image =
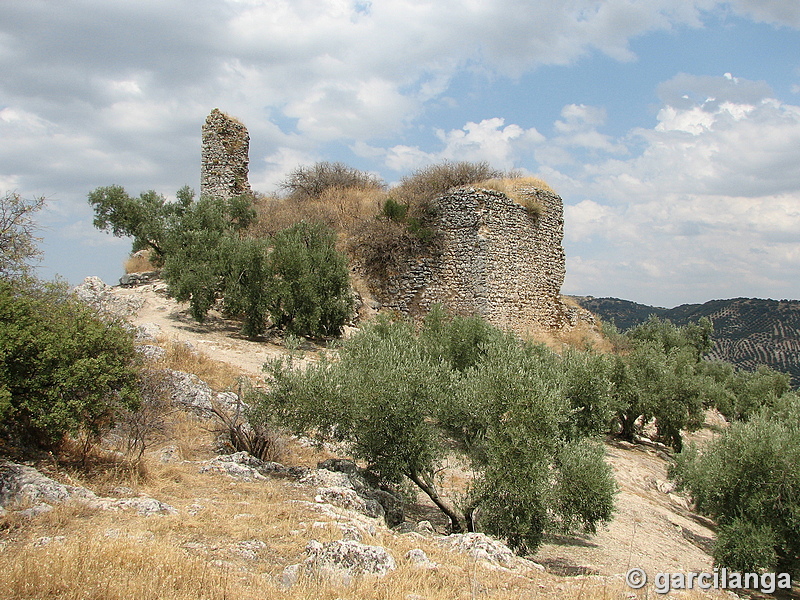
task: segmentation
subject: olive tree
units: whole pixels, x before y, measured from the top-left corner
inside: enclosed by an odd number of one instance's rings
[[[786,393],[773,406],[760,408],[749,421],[735,422],[701,451],[692,447],[679,454],[672,472],[680,487],[690,492],[699,510],[719,522],[718,538],[714,550],[714,558],[719,565],[742,571],[779,569],[797,574],[800,570],[800,396],[794,393]]]
[[[611,516],[615,486],[601,449],[581,434],[572,419],[573,411],[563,364],[548,349],[524,343],[477,320],[457,317],[451,319],[435,313],[418,333],[410,322],[380,319],[343,343],[336,356],[299,369],[286,359],[268,364],[271,385],[260,401],[262,413],[277,415],[298,432],[309,432],[344,443],[350,453],[387,484],[398,484],[406,477],[431,498],[449,520],[452,531],[485,529],[507,538],[515,547],[534,550],[546,529],[592,528]],[[454,448],[466,454],[478,474],[465,498],[458,504],[440,491],[435,475]]]

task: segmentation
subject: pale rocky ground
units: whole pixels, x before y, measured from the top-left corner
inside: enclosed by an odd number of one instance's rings
[[[654,444],[637,445],[610,441],[606,446],[608,459],[614,470],[619,486],[616,515],[613,521],[593,535],[548,540],[530,560],[544,566],[549,574],[529,575],[535,583],[537,577],[547,577],[536,585],[537,593],[526,597],[582,597],[586,584],[621,591],[623,598],[649,597],[649,593],[643,589],[638,596],[623,584],[624,573],[631,567],[641,567],[652,577],[659,572],[706,572],[712,570],[712,561],[707,551],[713,536],[710,523],[692,512],[686,498],[675,493],[667,475],[667,460],[663,449]],[[212,313],[206,323],[198,324],[190,317],[186,304],[179,304],[165,295],[163,282],[157,282],[131,288],[113,288],[109,295],[128,310],[128,320],[157,337],[160,343],[181,342],[215,359],[232,365],[255,380],[261,376],[263,362],[286,353],[280,339],[250,340],[240,335],[237,324]],[[419,505],[407,510],[407,520],[429,519],[440,533],[444,533],[444,522],[428,499],[420,494]],[[461,489],[470,476],[469,470],[455,459],[450,459],[445,474],[445,488]],[[287,493],[294,496],[298,493],[290,482],[277,479],[268,485],[289,486]],[[305,360],[314,360],[320,348],[306,347]],[[696,437],[701,442],[714,434],[705,430]],[[687,597],[705,597],[695,592]],[[302,500],[302,504],[312,507],[313,503]],[[450,569],[445,563],[443,573]]]
[[[686,498],[676,494],[667,476],[667,464],[663,450],[655,447],[608,443],[608,460],[612,464],[620,489],[615,520],[593,536],[561,539],[543,546],[534,558],[555,572],[609,575],[624,573],[631,567],[642,567],[648,572],[671,571],[710,571],[713,561],[705,550],[714,536],[707,521],[691,512]],[[115,288],[114,295],[143,299],[143,303],[131,320],[136,325],[153,323],[159,326],[162,338],[190,343],[195,348],[218,360],[227,362],[254,376],[259,376],[264,362],[285,352],[284,347],[268,341],[251,341],[240,335],[236,324],[212,314],[205,324],[196,323],[189,314],[186,306],[156,291],[157,283],[133,288]]]
[[[133,305],[141,305],[129,320],[135,325],[156,324],[160,330],[157,337],[163,341],[189,342],[193,348],[210,356],[215,359],[231,364],[253,377],[261,377],[263,364],[268,360],[279,356],[285,351],[283,347],[266,341],[250,341],[239,333],[240,327],[237,323],[226,320],[213,310],[204,323],[199,323],[192,318],[185,303],[179,303],[168,297],[164,291],[164,284],[159,282],[131,288],[114,288],[114,294],[119,297],[133,299]]]

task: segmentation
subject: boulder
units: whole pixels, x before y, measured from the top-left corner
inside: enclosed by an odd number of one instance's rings
[[[135,337],[136,341],[146,343],[152,343],[157,342],[159,336],[162,330],[158,324],[154,323],[144,323],[136,326]]]
[[[72,498],[80,497],[88,500],[96,498],[95,494],[84,488],[59,483],[41,473],[33,467],[9,462],[1,462],[0,467],[0,506],[7,509],[20,505],[33,505],[46,504],[50,505],[64,502]]]
[[[208,384],[201,380],[197,375],[175,370],[167,369],[166,372],[169,378],[169,383],[171,391],[171,398],[174,403],[185,408],[187,408],[199,413],[203,416],[208,416],[212,408],[212,401],[215,397],[215,393]]]
[[[470,532],[462,534],[453,534],[440,538],[437,542],[450,550],[468,554],[477,561],[482,560],[495,568],[510,569],[520,568],[525,569],[531,568],[544,571],[544,567],[538,563],[519,557],[504,543],[483,533]]]
[[[91,508],[102,510],[135,510],[143,516],[170,514],[177,514],[177,510],[167,504],[146,496],[139,496],[127,498],[113,498],[101,497],[84,487],[62,484],[44,475],[32,467],[4,461],[0,463],[0,507],[8,511],[19,508],[19,514],[31,518],[53,509],[53,505],[69,501],[79,502]]]
[[[307,557],[303,563],[287,566],[280,577],[281,587],[288,588],[295,584],[301,577],[320,579],[328,583],[348,585],[354,577],[367,576],[375,576],[382,577],[396,568],[395,560],[384,547],[367,545],[353,540],[341,540],[328,542],[324,544],[312,539],[305,549]]]
[[[146,360],[156,362],[162,360],[166,354],[166,350],[162,347],[150,344],[144,344],[136,346],[136,351],[143,356]]]
[[[471,555],[474,559],[482,559],[502,566],[513,567],[518,558],[510,548],[502,542],[482,533],[469,532],[469,533],[448,535],[438,540],[440,544],[451,550]]]
[[[205,382],[194,374],[165,368],[164,372],[167,376],[169,388],[171,389],[171,400],[177,405],[190,410],[203,417],[212,417],[214,408],[223,410],[229,413],[246,410],[249,405],[239,401],[239,396],[233,392],[216,392]]]
[[[363,499],[366,512],[358,511],[369,516],[382,517],[388,527],[394,527],[404,521],[404,514],[403,499],[397,495],[384,489],[380,489],[374,477],[364,470],[359,468],[353,461],[342,459],[329,459],[318,464],[317,478],[327,479],[326,487],[350,487]],[[326,471],[335,475],[325,475]]]
[[[315,499],[319,502],[325,502],[341,508],[352,510],[373,518],[380,518],[384,516],[384,512],[382,507],[377,501],[363,498],[352,487],[333,486],[335,487],[324,487],[318,488],[318,494]]]
[[[225,474],[231,477],[245,481],[262,480],[271,475],[285,476],[292,474],[292,470],[278,463],[261,460],[243,451],[227,455],[218,456],[203,463],[199,469],[199,473],[215,472]]]
[[[134,287],[147,284],[158,278],[160,275],[158,271],[150,271],[148,272],[130,273],[123,275],[119,280],[120,287]]]
[[[139,296],[113,294],[113,288],[105,283],[99,277],[91,276],[84,279],[84,281],[73,289],[76,296],[82,301],[110,318],[127,318],[136,314],[144,304],[144,298]]]
[[[424,550],[417,548],[409,550],[404,557],[407,561],[416,567],[431,570],[438,569],[439,565],[433,561],[430,560]]]

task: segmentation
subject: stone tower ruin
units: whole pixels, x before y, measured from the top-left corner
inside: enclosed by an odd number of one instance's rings
[[[494,325],[523,334],[538,330],[555,329],[575,324],[574,310],[563,303],[560,293],[565,274],[565,257],[563,247],[563,207],[561,198],[553,192],[521,181],[508,193],[477,187],[456,188],[434,200],[435,218],[431,224],[439,241],[435,250],[400,260],[401,266],[377,280],[367,276],[367,283],[373,296],[385,307],[415,317],[423,317],[437,302],[454,314],[481,316]],[[248,180],[249,134],[242,123],[215,109],[208,116],[202,129],[201,194],[227,198],[252,193]]]
[[[435,303],[441,304],[450,312],[466,316],[477,315],[499,327],[521,333],[564,327],[571,318],[559,292],[565,276],[565,254],[562,246],[563,232],[563,207],[561,198],[551,191],[530,187],[515,190],[515,196],[526,196],[538,205],[539,210],[534,214],[502,192],[471,187],[452,190],[435,201],[437,216],[434,226],[441,236],[440,250],[434,255],[415,258],[380,287],[379,298],[384,306],[412,316],[424,316]]]
[[[237,120],[228,116],[216,108],[211,111],[202,128],[201,196],[209,195],[228,199],[237,196],[251,193],[248,177],[249,167],[249,135],[245,126]]]

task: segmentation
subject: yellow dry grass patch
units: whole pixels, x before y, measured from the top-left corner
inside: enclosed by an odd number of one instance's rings
[[[359,224],[376,216],[380,212],[387,193],[380,188],[368,187],[364,188],[360,187],[349,188],[333,187],[325,190],[319,198],[280,198],[264,196],[257,198],[256,203],[258,218],[250,233],[259,237],[272,235],[303,220],[311,222],[322,222],[337,231],[343,246],[345,240],[353,235]]]
[[[126,274],[135,273],[147,272],[155,270],[156,268],[151,261],[152,254],[144,251],[132,254],[124,263],[124,269]]]
[[[0,598],[15,600],[151,600],[241,600],[262,599],[391,600],[417,597],[432,600],[491,598],[499,600],[558,598],[594,600],[631,597],[623,582],[614,579],[559,577],[530,568],[509,572],[445,549],[433,538],[378,529],[374,535],[364,535],[363,543],[383,546],[394,556],[398,568],[383,578],[363,577],[345,587],[321,580],[302,580],[288,591],[278,584],[284,567],[304,561],[306,544],[312,539],[323,542],[342,539],[341,523],[315,509],[315,489],[297,485],[292,480],[274,479],[246,482],[218,474],[199,474],[197,462],[163,464],[148,455],[140,482],[125,479],[119,482],[172,505],[180,512],[176,515],[143,517],[130,511],[114,512],[95,511],[76,503],[65,504],[31,521],[6,516],[0,523]],[[439,567],[434,570],[423,569],[403,559],[408,551],[420,547]],[[88,486],[93,481],[71,481]]]
[[[482,181],[474,184],[473,187],[494,190],[504,193],[510,197],[519,190],[527,188],[532,188],[539,189],[554,193],[554,191],[544,180],[537,177],[513,177],[509,178],[497,178]]]
[[[186,344],[175,340],[162,339],[158,341],[166,351],[165,357],[157,362],[158,367],[171,369],[195,374],[212,388],[218,391],[228,390],[237,391],[240,379],[243,375],[242,371],[226,362],[214,359],[202,352],[191,348]]]
[[[528,213],[531,217],[540,218],[544,211],[544,206],[534,193],[536,189],[554,192],[548,184],[539,178],[533,177],[521,177],[519,178],[513,178],[491,179],[475,183],[473,187],[497,191],[502,193],[517,203],[525,207]]]

